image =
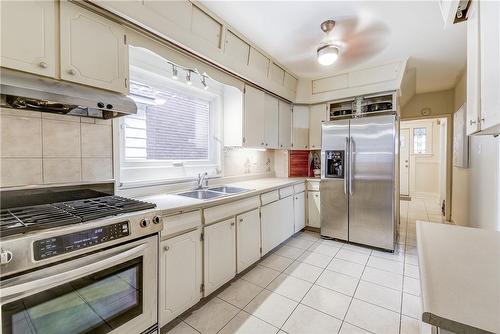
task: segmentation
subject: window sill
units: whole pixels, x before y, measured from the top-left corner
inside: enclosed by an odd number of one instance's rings
[[[135,189],[140,188],[160,186],[174,185],[177,184],[188,183],[197,181],[198,177],[188,177],[184,178],[180,178],[160,180],[136,181],[121,182],[117,183],[117,189],[120,190]],[[214,175],[206,177],[209,180],[222,178],[222,175]]]

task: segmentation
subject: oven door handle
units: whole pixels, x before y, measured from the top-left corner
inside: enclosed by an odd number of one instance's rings
[[[116,263],[140,253],[148,247],[146,244],[142,244],[135,247],[108,258],[86,265],[50,276],[19,284],[7,287],[1,288],[0,291],[2,298],[7,298],[27,292],[41,289],[58,285],[99,270],[108,268]]]

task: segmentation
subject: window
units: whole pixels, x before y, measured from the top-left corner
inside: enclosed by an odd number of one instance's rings
[[[119,160],[119,183],[121,187],[138,186],[193,179],[200,173],[207,172],[211,176],[217,176],[221,174],[222,143],[220,139],[221,124],[220,124],[222,85],[210,79],[208,87],[203,85],[198,74],[192,71],[192,84],[187,86],[182,68],[178,68],[179,76],[177,80],[172,79],[172,66],[167,60],[148,50],[130,47],[130,96],[136,103],[138,110],[137,114],[119,118],[119,137],[120,141]]]
[[[413,150],[415,154],[426,154],[427,140],[427,128],[423,127],[419,128],[414,128],[413,131]]]

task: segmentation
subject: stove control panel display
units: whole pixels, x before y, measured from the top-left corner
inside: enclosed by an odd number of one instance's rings
[[[38,240],[33,243],[34,258],[36,261],[67,253],[92,246],[128,236],[130,235],[129,221],[122,222],[82,231],[59,236]]]

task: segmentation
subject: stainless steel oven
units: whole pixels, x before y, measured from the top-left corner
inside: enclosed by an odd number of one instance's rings
[[[157,234],[122,243],[111,242],[106,248],[85,247],[87,252],[69,250],[63,260],[21,272],[15,275],[5,277],[0,281],[1,334],[38,333],[43,334],[116,333],[141,333],[154,331],[157,321]],[[31,243],[31,260],[42,257],[51,257],[59,248],[72,247],[82,240],[75,234],[65,234],[57,237],[43,239],[42,244]]]

